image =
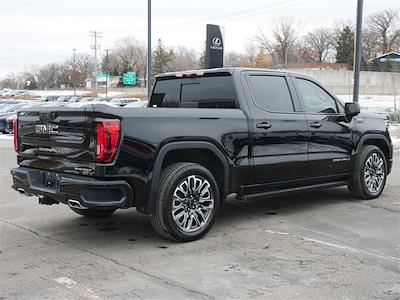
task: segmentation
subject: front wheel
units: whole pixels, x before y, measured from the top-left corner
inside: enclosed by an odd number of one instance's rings
[[[220,202],[218,186],[214,177],[211,172],[199,164],[189,163],[176,163],[162,170],[159,188],[156,201],[156,210],[150,219],[153,227],[160,235],[166,238],[183,242],[193,241],[201,238],[210,230],[214,223],[220,207]]]
[[[357,160],[352,180],[348,186],[349,190],[354,197],[362,199],[373,199],[379,197],[383,190],[386,182],[387,170],[387,163],[385,155],[377,146],[371,145],[367,145],[362,148]]]

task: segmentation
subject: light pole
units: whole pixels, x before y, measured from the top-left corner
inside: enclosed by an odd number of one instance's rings
[[[73,67],[72,80],[74,91],[74,96],[76,96],[76,85],[75,81],[76,77],[76,50],[75,48],[71,50],[73,50]]]
[[[105,50],[106,54],[105,67],[106,71],[105,69],[106,81],[106,98],[108,94],[108,78],[109,74],[108,61],[109,49],[107,49]]]
[[[148,0],[148,43],[147,48],[148,46],[147,65],[147,84],[148,94],[148,98],[150,98],[151,91],[152,77],[152,54],[151,35],[151,0]]]
[[[362,22],[363,4],[363,0],[358,0],[357,9],[357,16],[356,37],[354,51],[354,79],[353,96],[353,100],[354,102],[358,102],[359,98],[359,87],[360,80],[361,58],[361,54],[362,48],[361,50],[362,44],[361,46],[362,38]]]

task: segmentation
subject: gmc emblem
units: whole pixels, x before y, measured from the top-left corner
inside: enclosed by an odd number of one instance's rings
[[[38,124],[40,125],[35,125],[35,133],[38,134],[56,135],[59,133],[58,129],[58,125],[50,124]]]

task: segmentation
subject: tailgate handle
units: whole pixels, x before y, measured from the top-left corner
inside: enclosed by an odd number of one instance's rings
[[[262,123],[258,123],[257,122],[256,127],[262,129],[267,129],[271,128],[272,125],[270,123],[264,122],[260,122]]]

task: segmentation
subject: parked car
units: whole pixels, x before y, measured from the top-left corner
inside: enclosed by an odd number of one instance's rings
[[[39,196],[40,204],[67,204],[77,214],[89,217],[106,217],[116,210],[134,207],[139,211],[148,215],[154,228],[161,236],[178,241],[190,241],[202,238],[211,228],[228,194],[235,193],[239,199],[245,201],[301,191],[347,186],[353,196],[362,199],[373,199],[379,197],[384,188],[387,176],[392,170],[393,149],[385,117],[378,114],[360,114],[359,103],[341,103],[334,94],[314,79],[305,75],[281,71],[239,68],[235,69],[215,69],[164,74],[157,76],[148,108],[122,109],[103,105],[95,105],[89,110],[66,108],[34,108],[19,112],[14,135],[19,167],[12,170],[13,188],[23,194]]]
[[[136,101],[134,102],[129,103],[123,107],[127,108],[140,108],[147,107],[148,105],[148,101]]]
[[[64,102],[69,102],[72,97],[73,96],[62,96],[58,97],[56,101],[61,103]]]
[[[82,98],[79,102],[83,102],[81,103],[88,102],[94,102],[96,101],[96,97],[86,96]]]
[[[45,102],[32,102],[34,103],[28,102],[30,103],[26,103],[23,105],[18,107],[13,111],[5,115],[0,115],[0,130],[3,129],[3,133],[13,133],[13,123],[15,119],[16,121],[18,110],[31,108],[36,107],[36,108],[42,106],[42,107],[47,103]],[[5,120],[5,126],[4,123],[4,118]]]
[[[81,99],[84,97],[80,96],[74,96],[70,98],[68,102],[71,103],[75,103],[81,101]]]
[[[58,96],[52,95],[54,96],[46,96],[42,97],[42,101],[47,102],[55,101],[60,97],[62,96]]]
[[[140,101],[140,99],[138,98],[114,98],[109,102],[122,107],[130,103],[132,103]]]
[[[18,103],[16,104],[12,104],[4,109],[5,110],[0,110],[0,132],[3,133],[7,133],[6,126],[7,128],[6,119],[10,116],[16,114],[19,108],[20,109],[24,107],[27,108],[33,107],[34,106],[28,103]]]

